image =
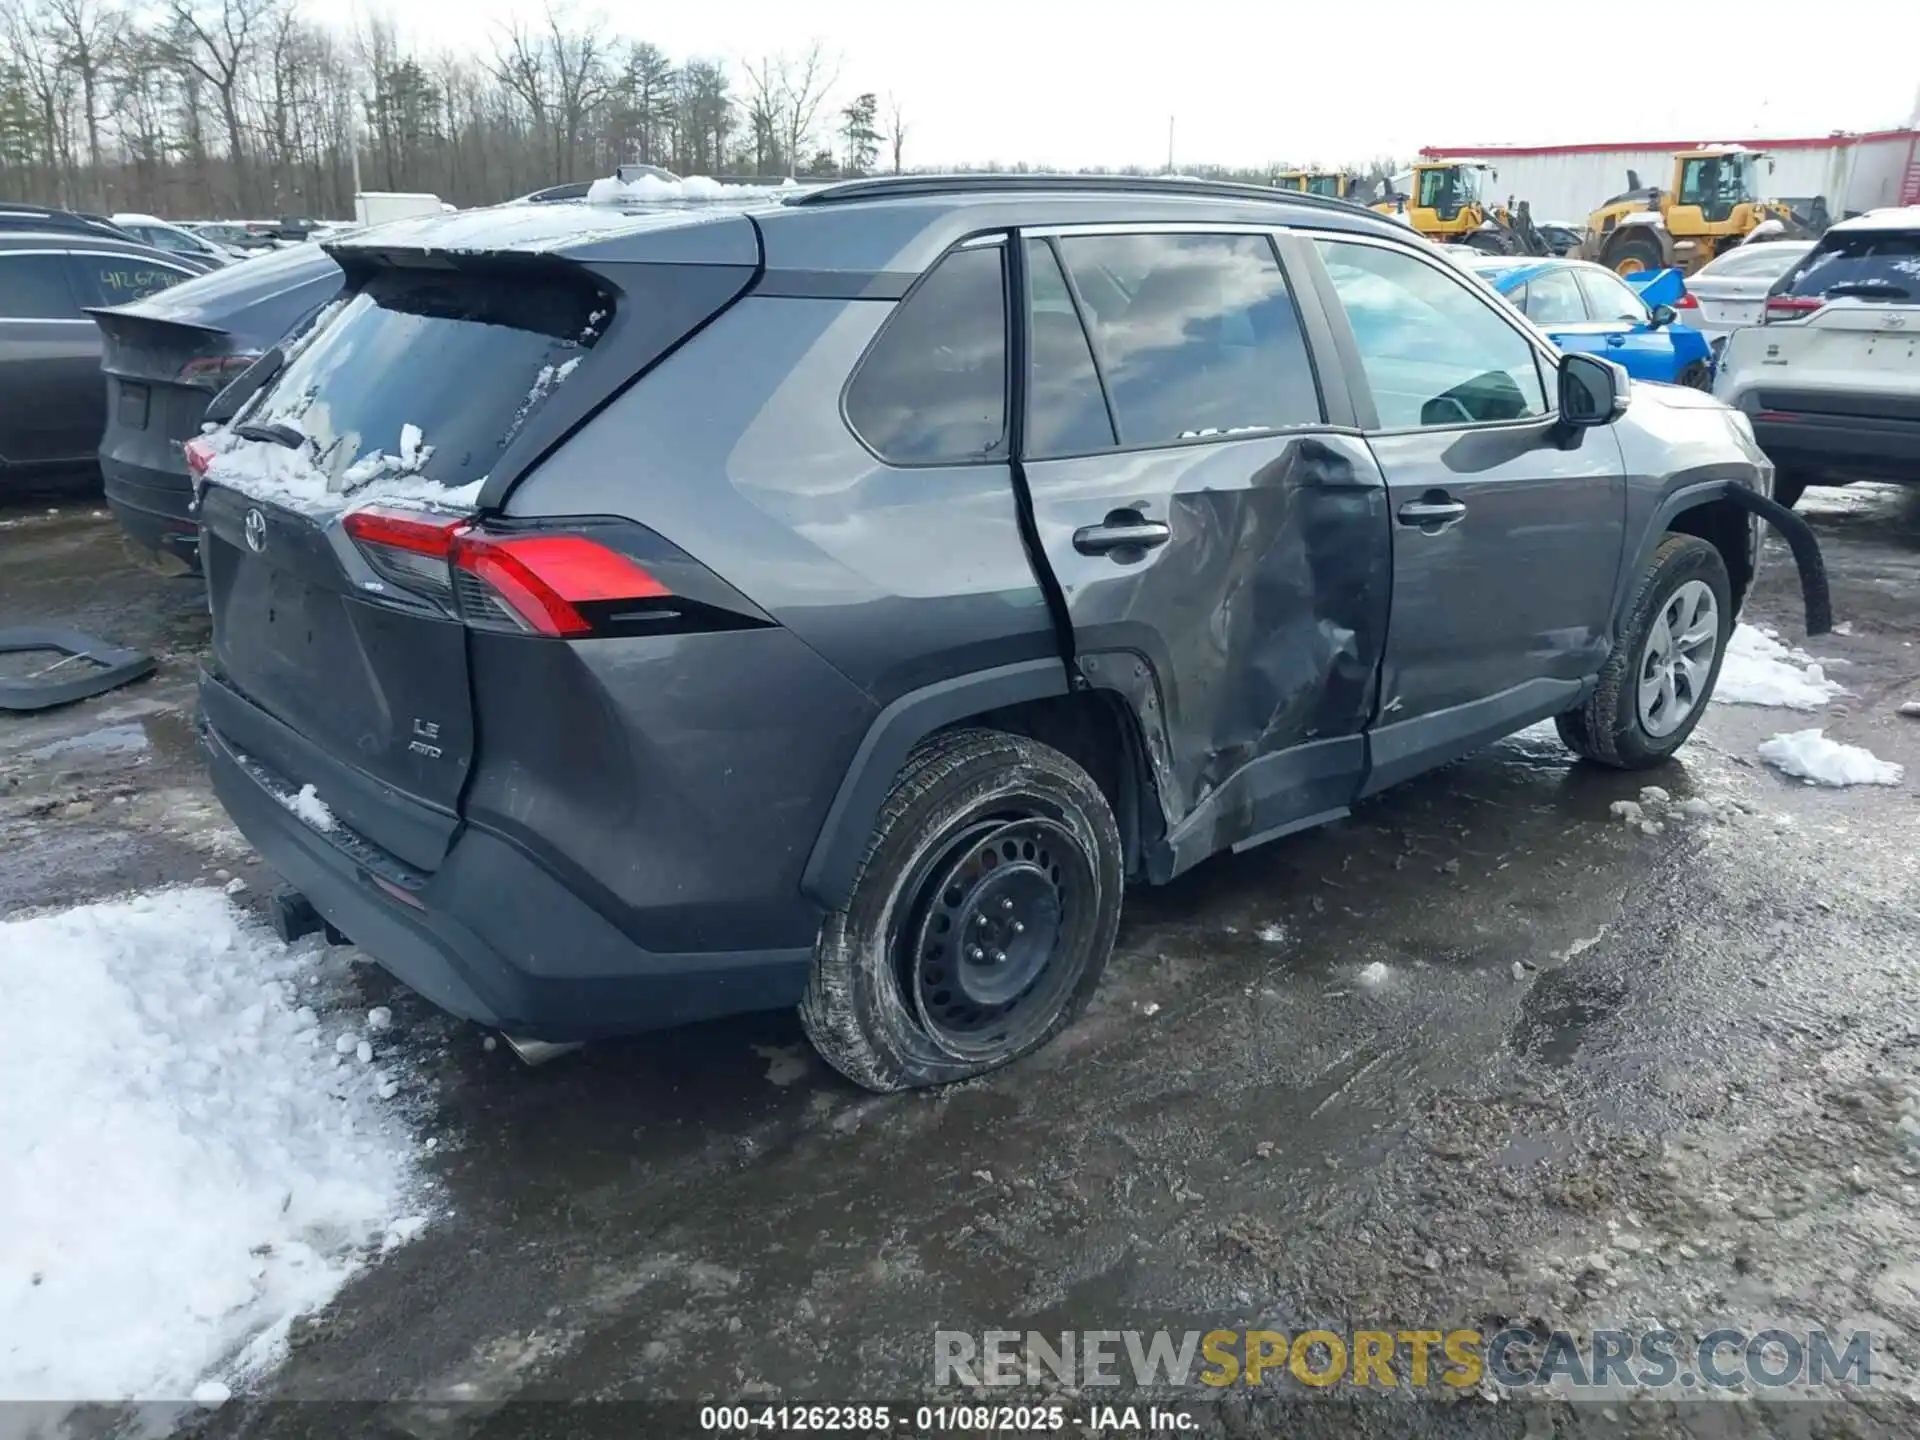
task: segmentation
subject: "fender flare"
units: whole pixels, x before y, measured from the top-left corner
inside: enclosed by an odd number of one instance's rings
[[[1069,694],[1065,668],[1058,656],[1014,663],[943,680],[905,693],[883,708],[870,724],[832,800],[801,876],[801,892],[830,911],[846,904],[888,791],[914,748],[934,732],[971,716],[1022,702]]]
[[[1614,609],[1615,628],[1636,580],[1644,574],[1660,541],[1678,515],[1700,506],[1725,501],[1764,520],[1782,535],[1789,545],[1801,583],[1807,635],[1814,638],[1832,631],[1832,608],[1828,577],[1816,534],[1801,516],[1738,480],[1717,480],[1685,486],[1664,498],[1647,527],[1633,566],[1622,574]]]

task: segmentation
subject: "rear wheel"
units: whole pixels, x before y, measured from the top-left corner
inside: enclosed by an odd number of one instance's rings
[[[1618,234],[1607,249],[1607,265],[1619,275],[1632,275],[1662,268],[1666,262],[1658,240],[1651,235]]]
[[[1561,740],[1582,757],[1621,769],[1650,768],[1667,760],[1688,738],[1704,712],[1716,682],[1733,625],[1732,590],[1723,560],[1715,547],[1696,537],[1674,534],[1663,539],[1616,636],[1614,649],[1592,696],[1580,707],[1555,719]]]
[[[813,1046],[834,1068],[869,1090],[891,1091],[961,1080],[1001,1066],[1043,1045],[1077,1016],[1098,983],[1117,931],[1123,883],[1119,834],[1107,799],[1084,769],[1060,751],[1022,736],[971,728],[940,735],[912,754],[890,792],[847,905],[824,921],[800,1015]]]

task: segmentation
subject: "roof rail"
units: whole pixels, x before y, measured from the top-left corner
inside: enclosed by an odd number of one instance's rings
[[[1083,192],[1260,201],[1349,211],[1366,208],[1348,200],[1246,183],[1166,176],[965,173],[961,174],[881,176],[833,182],[791,197],[786,203],[799,206],[832,204],[871,199],[955,196],[984,192],[1072,193]]]

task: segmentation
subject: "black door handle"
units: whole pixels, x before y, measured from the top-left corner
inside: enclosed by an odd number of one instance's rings
[[[1171,537],[1171,528],[1167,523],[1147,520],[1136,510],[1119,510],[1109,514],[1101,524],[1078,528],[1073,535],[1074,548],[1083,555],[1095,556],[1127,551],[1143,552],[1166,543]],[[1138,559],[1139,555],[1119,554],[1118,559]]]
[[[1396,512],[1401,525],[1418,527],[1425,533],[1437,533],[1464,518],[1468,510],[1465,504],[1445,496],[1443,491],[1422,499],[1405,503]]]

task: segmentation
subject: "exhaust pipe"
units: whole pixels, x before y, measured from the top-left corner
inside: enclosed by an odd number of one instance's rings
[[[538,1067],[571,1052],[583,1048],[583,1042],[549,1042],[527,1037],[518,1037],[502,1032],[502,1037],[509,1048],[528,1067]]]

